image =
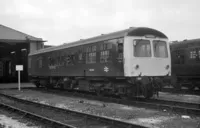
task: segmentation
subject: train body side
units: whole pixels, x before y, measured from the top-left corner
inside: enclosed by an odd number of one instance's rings
[[[102,93],[127,96],[142,95],[147,98],[153,97],[154,92],[158,92],[159,84],[159,79],[171,75],[171,58],[169,50],[169,45],[167,36],[160,32],[154,29],[141,27],[135,28],[131,28],[95,37],[77,41],[70,43],[48,48],[29,54],[29,75],[37,87],[42,86],[54,88],[55,87],[66,89],[73,89],[91,91],[98,93]]]
[[[124,76],[123,69],[123,65],[122,58],[120,58],[120,52],[118,52],[118,45],[117,43],[118,39],[115,39],[115,41],[108,43],[101,42],[84,45],[55,51],[40,54],[31,56],[29,58],[29,62],[31,63],[29,67],[29,75],[36,76]],[[96,59],[91,62],[92,61],[88,62],[86,60],[86,54],[93,54],[93,52],[88,53],[84,50],[91,46],[92,47],[96,47],[95,49]],[[100,61],[101,52],[103,52],[104,51],[109,51],[109,55],[106,61],[109,61],[104,63],[101,59]],[[101,45],[103,44],[109,44],[110,48],[106,50],[100,50]],[[54,62],[50,63],[51,59],[52,58]]]

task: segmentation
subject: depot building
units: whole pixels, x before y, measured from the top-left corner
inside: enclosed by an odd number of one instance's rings
[[[45,42],[42,38],[38,38],[21,32],[11,28],[5,26],[0,24],[0,83],[17,82],[17,78],[16,65],[23,65],[23,70],[21,73],[21,78],[22,82],[27,82],[28,80],[28,54],[37,50],[44,48],[44,42]]]

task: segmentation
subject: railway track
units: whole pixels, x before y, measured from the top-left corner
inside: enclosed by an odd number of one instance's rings
[[[119,97],[117,98],[102,96],[98,96],[93,93],[84,92],[80,91],[62,91],[59,89],[49,89],[47,90],[43,88],[24,88],[26,89],[30,89],[43,92],[46,93],[52,93],[57,95],[68,96],[83,97],[88,99],[101,101],[110,103],[110,102],[122,104],[132,106],[148,108],[164,111],[180,113],[181,114],[195,115],[199,116],[200,114],[200,103],[192,103],[176,101],[165,100],[153,99],[146,99],[139,97],[132,98],[126,99],[120,99]],[[17,89],[15,88],[10,88],[13,89]]]
[[[18,108],[7,104],[1,103],[0,104],[0,108],[5,110],[14,112],[15,113],[21,113],[19,114],[23,115],[23,117],[32,119],[37,120],[41,122],[42,121],[46,123],[46,124],[50,124],[53,126],[51,127],[56,127],[71,128],[75,128],[75,127],[65,124],[62,123],[55,120],[53,120],[49,118],[38,115],[34,113],[29,112]]]
[[[177,94],[185,94],[196,95],[200,95],[200,90],[191,90],[193,91],[186,89],[176,90],[173,88],[162,88],[161,92],[165,92]]]
[[[144,126],[139,125],[112,119],[113,118],[108,118],[95,115],[88,114],[76,111],[59,108],[48,105],[38,103],[21,99],[0,93],[0,107],[8,108],[8,109],[22,113],[26,116],[32,117],[49,123],[53,125],[53,127],[76,128],[76,127],[85,128],[105,127],[108,128],[147,128]]]
[[[71,91],[67,91],[53,90],[38,89],[34,89],[34,90],[38,90],[47,93],[53,93],[58,95],[69,96],[74,95],[72,96],[80,97],[84,97],[88,99],[95,100],[97,100],[110,103],[110,102],[122,104],[126,105],[133,106],[141,107],[150,108],[163,111],[163,110],[167,111],[174,112],[182,114],[195,115],[200,115],[200,103],[193,103],[174,101],[167,100],[151,99],[146,99],[139,97],[132,98],[126,99],[117,98],[101,96],[96,96],[95,94],[91,93],[80,92],[74,91],[76,92]]]

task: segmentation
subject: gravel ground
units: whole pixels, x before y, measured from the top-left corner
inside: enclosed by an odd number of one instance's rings
[[[200,103],[200,96],[194,95],[180,94],[173,94],[166,92],[159,92],[159,97],[157,99],[167,100],[171,100],[184,102],[199,103]]]
[[[18,114],[6,111],[2,109],[0,109],[0,128],[43,128],[45,127],[41,124],[38,124],[38,122],[35,122],[22,117],[22,115],[18,115]]]
[[[113,103],[106,103],[99,101],[90,100],[82,98],[71,97],[61,96],[54,94],[38,92],[39,91],[27,90],[20,91],[14,90],[1,90],[0,92],[3,93],[11,95],[16,97],[46,104],[58,107],[63,108],[79,111],[91,114],[98,115],[115,118],[116,119],[134,123],[139,124],[150,127],[165,128],[171,127],[174,128],[193,128],[200,127],[200,117],[194,116],[180,115],[166,111],[167,110],[159,111],[151,109],[140,108],[136,107]]]
[[[18,88],[18,83],[0,83],[0,89],[7,88]],[[34,84],[30,83],[21,83],[21,88],[26,87],[36,87]]]

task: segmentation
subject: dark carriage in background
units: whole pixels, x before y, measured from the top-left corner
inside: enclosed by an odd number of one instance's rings
[[[171,80],[172,84],[176,89],[180,89],[183,86],[187,87],[188,89],[192,90],[196,87],[198,87],[200,90],[200,39],[194,39],[190,40],[186,40],[179,42],[172,42],[170,46],[171,50],[172,66],[172,76]]]

